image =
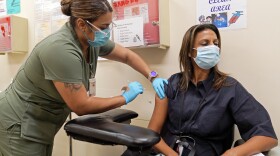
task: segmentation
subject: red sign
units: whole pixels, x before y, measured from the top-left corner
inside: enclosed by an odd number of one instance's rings
[[[11,51],[11,26],[10,17],[2,17],[4,18],[0,18],[0,52],[6,52]]]
[[[138,3],[138,0],[123,0],[119,1],[113,2],[113,7],[116,8],[117,7],[121,7],[135,3]]]

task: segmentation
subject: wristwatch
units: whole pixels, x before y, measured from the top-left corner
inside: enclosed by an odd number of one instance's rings
[[[152,82],[152,80],[158,76],[158,73],[156,71],[152,71],[149,73],[148,80]]]

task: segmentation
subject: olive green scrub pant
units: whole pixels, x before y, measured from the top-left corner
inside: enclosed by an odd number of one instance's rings
[[[53,145],[46,144],[42,144],[40,143],[27,140],[20,137],[20,124],[16,124],[7,129],[5,129],[1,123],[0,121],[0,156],[51,156],[52,152],[52,147]]]

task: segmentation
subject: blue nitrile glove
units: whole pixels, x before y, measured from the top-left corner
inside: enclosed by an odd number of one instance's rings
[[[164,88],[164,83],[167,84],[168,84],[168,81],[166,79],[160,78],[155,78],[152,83],[153,87],[160,99],[163,99],[165,97]]]
[[[122,95],[125,99],[126,100],[126,104],[127,104],[136,98],[137,96],[138,95],[143,93],[143,89],[142,85],[138,82],[134,81],[136,82],[133,82],[129,83],[128,88]]]

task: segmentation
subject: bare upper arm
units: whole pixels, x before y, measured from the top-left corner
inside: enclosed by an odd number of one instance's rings
[[[80,109],[88,98],[86,89],[82,83],[81,84],[77,83],[68,83],[56,81],[53,81],[54,84],[59,93],[65,102],[71,110],[78,114],[81,109]]]
[[[117,61],[121,62],[126,63],[127,58],[130,50],[126,48],[125,48],[120,45],[116,43],[115,46],[115,47],[111,53],[105,56],[103,56],[104,58]]]
[[[153,113],[150,121],[148,127],[149,128],[159,133],[160,133],[161,130],[167,116],[168,104],[168,100],[169,99],[165,98],[161,100],[156,94],[155,99],[155,105]]]

